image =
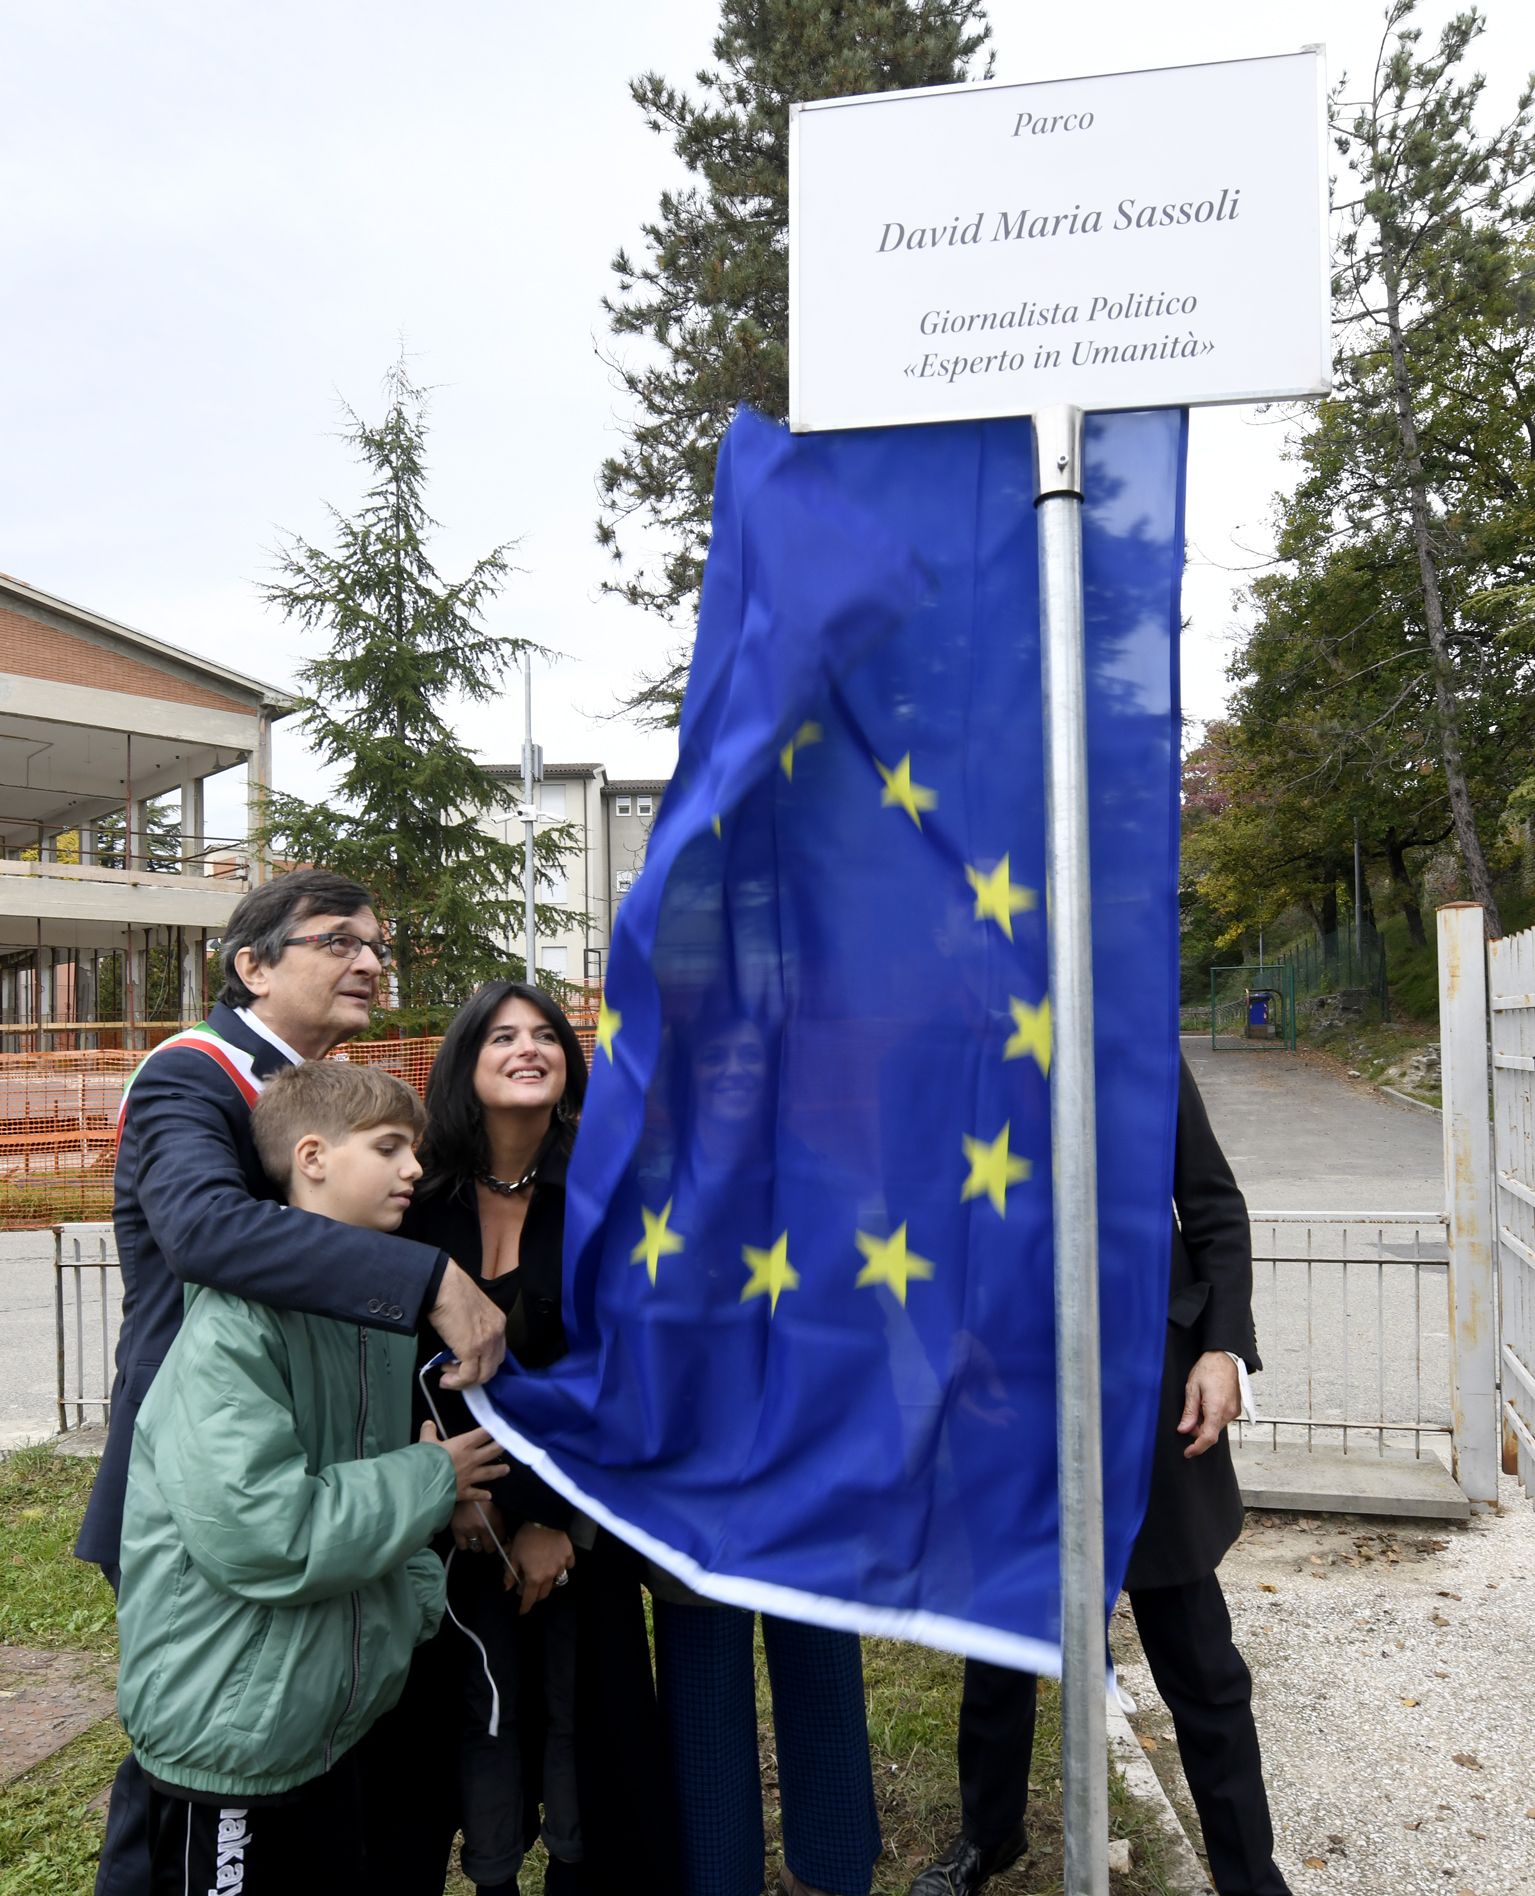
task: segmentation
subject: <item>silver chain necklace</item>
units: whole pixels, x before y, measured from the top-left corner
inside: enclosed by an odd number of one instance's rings
[[[483,1172],[477,1175],[478,1181],[497,1194],[507,1197],[515,1196],[534,1182],[541,1160],[541,1154],[524,1175],[516,1181],[505,1180],[487,1172]]]

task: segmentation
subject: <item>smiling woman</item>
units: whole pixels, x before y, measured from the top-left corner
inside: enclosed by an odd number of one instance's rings
[[[454,1829],[463,1829],[463,1867],[483,1896],[513,1890],[525,1851],[540,1830],[550,1857],[545,1890],[664,1886],[664,1797],[655,1778],[660,1749],[636,1558],[604,1536],[524,1467],[515,1466],[485,1507],[461,1506],[441,1541],[454,1626],[419,1651],[402,1704],[369,1741],[370,1834],[383,1840],[376,1890],[414,1896],[440,1891]],[[575,1032],[548,994],[520,983],[500,980],[480,988],[451,1023],[428,1080],[423,1180],[404,1228],[417,1238],[433,1232],[505,1313],[509,1349],[522,1369],[537,1371],[565,1354],[561,1278],[566,1164],[585,1092],[588,1068]],[[450,1433],[474,1426],[459,1397],[435,1396]],[[424,1762],[419,1737],[424,1729],[445,1735]],[[428,1334],[421,1357],[428,1362],[439,1346]]]

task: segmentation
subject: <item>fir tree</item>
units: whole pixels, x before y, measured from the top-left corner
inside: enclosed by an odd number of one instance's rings
[[[402,358],[386,376],[386,414],[376,426],[347,408],[344,433],[372,480],[353,519],[329,507],[336,536],[332,552],[290,535],[280,557],[280,579],[261,588],[267,601],[305,629],[329,635],[330,651],[302,666],[302,728],[319,760],[340,770],[335,803],[316,804],[273,794],[260,836],[288,861],[323,864],[370,887],[394,949],[394,988],[400,1008],[417,1012],[452,1007],[481,981],[522,969],[505,944],[521,936],[523,848],[488,835],[481,820],[516,799],[459,741],[450,718],[455,700],[490,701],[527,644],[487,630],[482,617],[509,575],[512,542],[494,548],[457,581],[443,579],[427,552],[434,521],[425,508],[425,393],[412,383]],[[538,834],[535,871],[551,870],[577,845],[568,825]],[[540,934],[556,932],[581,919],[565,909],[539,905]]]
[[[644,226],[644,260],[636,264],[623,249],[613,259],[619,290],[603,306],[615,336],[649,339],[656,351],[644,365],[610,362],[634,409],[626,447],[599,470],[602,507],[596,535],[621,570],[606,589],[660,616],[686,639],[701,583],[717,446],[736,406],[745,402],[780,420],[787,416],[788,279],[787,238],[789,105],[799,101],[961,82],[990,35],[981,0],[722,0],[713,69],[697,74],[700,96],[692,97],[650,72],[633,81],[630,91],[652,131],[667,137],[697,183],[662,195],[656,219]],[[628,700],[646,723],[674,723],[688,669],[686,642]],[[639,529],[633,550],[623,543],[626,526]]]
[[[1475,11],[1453,17],[1427,52],[1410,20],[1415,0],[1393,0],[1367,98],[1335,107],[1334,132],[1359,188],[1345,205],[1334,288],[1344,345],[1337,390],[1309,447],[1332,448],[1337,478],[1326,499],[1332,527],[1352,540],[1398,535],[1416,582],[1409,618],[1422,628],[1432,721],[1455,840],[1474,899],[1485,907],[1490,933],[1502,932],[1483,839],[1501,809],[1477,809],[1466,728],[1497,647],[1497,613],[1477,615],[1475,589],[1528,582],[1528,448],[1532,421],[1527,344],[1531,307],[1528,256],[1535,150],[1528,86],[1505,125],[1486,133],[1478,125],[1484,80],[1460,69],[1484,22]],[[1500,548],[1486,518],[1489,506],[1515,528]]]

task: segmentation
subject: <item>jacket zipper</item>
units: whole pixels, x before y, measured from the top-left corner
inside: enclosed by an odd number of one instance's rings
[[[360,1592],[354,1589],[350,1596],[352,1629],[351,1638],[351,1677],[347,1699],[327,1741],[323,1769],[328,1772],[331,1768],[336,1737],[354,1708],[360,1683],[360,1641],[361,1625]],[[359,1354],[358,1359],[359,1391],[358,1416],[354,1446],[355,1459],[363,1459],[365,1449],[365,1435],[368,1412],[367,1331],[359,1326],[358,1331]]]

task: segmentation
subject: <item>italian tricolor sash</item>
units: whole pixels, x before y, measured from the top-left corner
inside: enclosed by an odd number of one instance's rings
[[[249,1107],[254,1104],[264,1084],[254,1073],[252,1056],[241,1048],[225,1040],[206,1021],[197,1026],[176,1034],[154,1047],[138,1065],[125,1085],[117,1119],[117,1136],[120,1141],[132,1086],[152,1059],[169,1050],[183,1047],[195,1049],[208,1057],[223,1070]]]

